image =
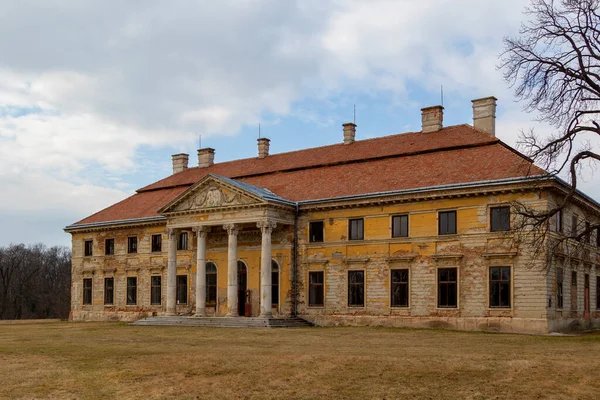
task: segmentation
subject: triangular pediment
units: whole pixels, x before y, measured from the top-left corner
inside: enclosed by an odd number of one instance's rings
[[[267,203],[267,201],[259,196],[229,182],[227,178],[222,179],[214,175],[208,175],[202,179],[178,196],[159,210],[159,213],[188,212],[191,211],[208,211],[217,209],[230,208],[258,205]]]

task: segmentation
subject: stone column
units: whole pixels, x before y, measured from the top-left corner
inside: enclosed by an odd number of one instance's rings
[[[168,253],[167,276],[167,303],[166,314],[171,316],[176,315],[176,271],[177,265],[176,261],[177,245],[177,232],[175,229],[167,228],[168,242]]]
[[[273,221],[261,221],[257,223],[257,227],[261,229],[262,233],[261,258],[261,286],[260,317],[272,317],[272,284],[271,280],[272,276],[271,261],[272,263],[271,252],[271,234],[276,225]]]
[[[232,224],[227,224],[222,226],[228,233],[228,279],[227,302],[227,316],[231,317],[234,316],[239,316],[238,307],[238,292],[237,259],[237,238],[240,228],[238,225]]]
[[[206,226],[201,226],[194,228],[197,236],[197,261],[196,284],[196,309],[195,316],[200,317],[204,317],[206,314],[206,243],[207,235],[210,231],[211,228]]]

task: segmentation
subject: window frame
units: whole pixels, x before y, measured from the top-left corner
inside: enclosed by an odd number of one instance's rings
[[[555,272],[556,276],[555,275],[556,281],[556,310],[562,310],[564,306],[564,269],[561,267],[557,267]],[[561,276],[559,280],[559,275]],[[560,274],[559,273],[560,270]]]
[[[458,223],[457,218],[457,210],[446,210],[442,211],[438,211],[438,236],[443,236],[456,235],[458,231],[457,227]],[[448,232],[442,233],[442,213],[443,215],[454,214],[454,231],[452,232]],[[448,225],[448,223],[445,224]]]
[[[347,271],[346,278],[347,276],[347,307],[355,309],[358,308],[365,308],[366,300],[366,269],[352,269]],[[355,284],[351,283],[350,274],[352,273],[362,273],[362,301],[362,305],[355,304],[351,304],[351,285],[359,286],[360,284]]]
[[[153,234],[151,237],[151,252],[155,253],[162,252],[162,234]],[[158,239],[157,247],[155,247],[155,238],[159,238]]]
[[[506,232],[511,230],[511,213],[510,206],[506,205],[495,205],[490,207],[490,232]],[[501,226],[495,226],[494,221],[494,215],[495,211],[500,213],[498,222]],[[504,221],[502,214],[503,210],[508,210],[508,220]],[[507,222],[508,223],[507,227],[502,225],[503,222]]]
[[[436,267],[436,308],[442,310],[458,310],[460,305],[460,271],[458,267]],[[455,306],[440,306],[440,270],[452,269],[456,270],[456,282],[455,280],[456,288],[456,297]]]
[[[150,278],[150,305],[161,305],[162,303],[162,275],[151,275]],[[158,287],[158,302],[155,301],[155,292]],[[155,285],[155,279],[159,280],[158,281],[158,285]]]
[[[324,221],[322,220],[319,221],[317,220],[313,221],[309,221],[309,243],[323,243],[324,241]],[[313,240],[313,234],[315,231],[313,228],[314,224],[321,224],[321,228],[320,239],[322,240]]]
[[[272,308],[279,308],[280,298],[279,294],[280,282],[280,275],[281,269],[277,261],[272,259],[271,262],[271,302]],[[275,272],[277,275],[277,283],[273,279]],[[274,301],[276,297],[277,301]],[[276,267],[276,272],[275,270]]]
[[[137,236],[128,236],[127,241],[127,250],[128,254],[137,254],[138,246],[138,240]]]
[[[595,229],[596,235],[596,247],[600,247],[600,227],[598,227]]]
[[[104,280],[104,305],[107,306],[114,306],[115,282],[114,277],[110,276],[112,277],[105,277]],[[108,284],[110,281],[111,285],[109,286]]]
[[[561,209],[557,211],[556,216],[556,232],[559,233],[564,233],[564,224],[563,213],[562,209]]]
[[[177,241],[177,251],[185,251],[189,250],[189,237],[188,232],[181,232],[178,234]]]
[[[218,267],[216,263],[212,261],[207,261],[205,271],[205,280],[206,284],[205,303],[207,307],[217,307],[218,299]],[[214,275],[214,285],[209,283],[209,275]],[[210,300],[211,288],[214,288],[214,301]],[[210,271],[209,273],[209,265],[214,266],[214,272]]]
[[[307,296],[308,300],[307,301],[309,308],[323,308],[325,305],[325,270],[308,270],[308,292]],[[311,287],[315,287],[320,288],[322,302],[321,304],[313,303],[311,301]],[[312,283],[310,277],[311,279],[311,274],[320,274],[322,278],[322,282],[318,283]]]
[[[105,256],[111,256],[115,255],[115,239],[113,238],[108,238],[106,239],[105,240],[105,248],[104,250]],[[110,242],[110,247],[109,245]]]
[[[84,240],[84,257],[92,257],[93,255],[93,239],[86,239],[88,240]],[[89,253],[88,250],[88,244],[89,246]]]
[[[137,276],[127,276],[126,279],[126,305],[128,306],[137,305]],[[133,287],[133,301],[130,301],[130,292],[132,288]],[[133,280],[134,284],[133,286],[129,283]]]
[[[513,267],[510,265],[492,265],[488,267],[488,308],[492,310],[508,310],[512,309],[513,305]],[[492,269],[496,269],[500,269],[500,280],[494,281],[499,284],[506,281],[502,279],[502,269],[509,269],[508,292],[508,306],[496,305],[492,305]]]
[[[93,303],[93,278],[83,278],[82,287],[82,304],[83,306],[92,305]],[[86,300],[88,292],[89,294],[89,300]],[[89,287],[85,284],[89,281]]]
[[[410,268],[390,268],[390,307],[396,309],[406,309],[410,308],[411,300],[411,295],[410,291],[411,285]],[[393,300],[394,286],[395,283],[398,284],[406,284],[406,305],[395,305]],[[407,278],[406,282],[394,282],[393,279],[393,271],[406,271],[406,278]]]
[[[348,240],[357,241],[364,240],[364,218],[360,217],[362,218],[349,218],[348,221]],[[357,237],[353,237],[352,234],[352,225],[354,222],[359,223],[360,221],[360,235]]]
[[[410,228],[409,215],[410,214],[406,213],[404,214],[400,214],[392,215],[391,218],[391,237],[394,238],[402,238],[406,237],[406,238],[410,237],[410,233],[409,230]],[[397,218],[401,219],[400,220],[400,233],[396,235],[394,220]],[[405,217],[406,219],[406,235],[402,235],[402,218]]]
[[[572,214],[571,219],[571,227],[570,234],[572,237],[572,238],[576,240],[578,233],[578,225],[579,223],[577,214]]]
[[[188,305],[189,299],[189,288],[188,283],[189,281],[187,273],[182,275],[176,275],[176,306],[183,305]],[[185,294],[185,301],[181,301],[180,295]],[[180,283],[181,280],[185,280],[185,284]],[[185,290],[182,289],[185,288]]]

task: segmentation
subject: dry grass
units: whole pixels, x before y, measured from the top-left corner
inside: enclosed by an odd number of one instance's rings
[[[0,325],[0,398],[58,398],[62,399],[131,398],[240,398],[257,399],[272,398],[385,399],[400,398],[461,399],[600,398],[600,333],[576,337],[546,337],[379,328],[318,328],[255,330],[166,327],[133,327],[118,323],[50,323],[52,324]]]

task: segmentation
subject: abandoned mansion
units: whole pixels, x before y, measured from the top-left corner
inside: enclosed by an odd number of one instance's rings
[[[322,325],[371,325],[542,333],[600,324],[600,236],[597,229],[578,241],[564,238],[600,221],[600,204],[577,190],[569,205],[551,218],[543,247],[560,241],[563,251],[541,252],[517,228],[516,203],[540,211],[552,209],[569,191],[569,186],[496,137],[496,98],[473,99],[473,124],[443,126],[443,106],[422,108],[422,130],[364,140],[356,139],[356,124],[345,123],[339,144],[270,155],[268,138],[258,139],[258,157],[215,163],[215,149],[199,148],[197,165],[190,166],[188,153],[172,155],[173,174],[138,190],[134,195],[65,228],[73,237],[71,318],[75,320],[135,320],[149,316],[185,315],[191,318],[241,316],[272,318],[298,316]]]

